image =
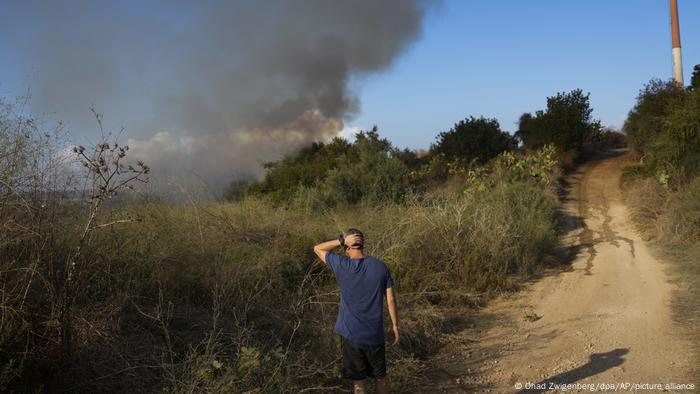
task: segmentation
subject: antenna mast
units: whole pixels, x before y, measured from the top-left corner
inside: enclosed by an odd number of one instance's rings
[[[671,25],[672,33],[672,43],[673,65],[673,69],[674,79],[678,85],[684,87],[681,50],[680,33],[679,25],[678,6],[677,0],[670,0]]]

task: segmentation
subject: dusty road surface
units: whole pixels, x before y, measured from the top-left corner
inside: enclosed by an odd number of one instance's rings
[[[700,392],[698,385],[690,376],[693,360],[688,341],[682,328],[672,320],[670,305],[673,286],[668,283],[663,264],[652,257],[645,243],[634,231],[617,184],[626,155],[622,151],[611,153],[586,164],[569,177],[570,185],[564,207],[570,229],[565,239],[571,250],[572,265],[570,270],[547,276],[530,284],[518,294],[497,300],[478,315],[485,321],[454,335],[451,348],[437,359],[437,381],[432,383],[432,392],[561,392],[565,390],[549,390],[556,384],[570,384],[565,392],[599,392],[632,391],[633,387],[624,384],[640,384],[638,392]],[[695,390],[685,391],[681,387],[665,385],[695,383]]]

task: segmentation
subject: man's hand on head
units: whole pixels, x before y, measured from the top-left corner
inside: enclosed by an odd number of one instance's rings
[[[362,242],[362,237],[357,234],[350,234],[344,238],[346,247],[351,247],[356,244],[361,244]]]

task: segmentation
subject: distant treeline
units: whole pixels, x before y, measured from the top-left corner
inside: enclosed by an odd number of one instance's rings
[[[341,204],[353,204],[363,201],[400,201],[409,190],[416,191],[445,180],[452,174],[465,172],[485,164],[503,152],[536,150],[548,145],[554,145],[565,168],[571,168],[586,149],[606,147],[622,147],[625,143],[623,134],[602,127],[601,122],[593,118],[588,94],[578,89],[568,92],[562,92],[546,99],[546,109],[524,114],[520,117],[518,130],[512,135],[502,130],[496,118],[469,117],[456,123],[452,128],[437,135],[436,140],[427,151],[416,151],[396,148],[386,139],[380,137],[377,127],[358,133],[352,143],[338,136],[328,143],[316,142],[278,161],[265,163],[266,175],[261,181],[233,181],[225,193],[225,199],[238,200],[247,195],[266,196],[276,203],[288,203],[296,199],[313,201],[320,206],[335,206]]]

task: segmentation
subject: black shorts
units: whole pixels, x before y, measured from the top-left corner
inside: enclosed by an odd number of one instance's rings
[[[386,369],[385,346],[383,343],[379,345],[370,345],[358,344],[341,336],[342,358],[342,365],[341,370],[343,378],[357,381],[369,378],[382,378],[386,376]]]

